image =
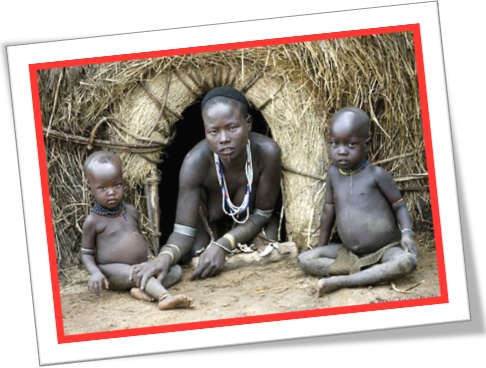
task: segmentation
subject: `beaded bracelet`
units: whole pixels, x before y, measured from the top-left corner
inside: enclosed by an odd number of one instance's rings
[[[235,239],[233,235],[229,233],[227,233],[222,237],[228,240],[230,243],[232,251],[233,250],[236,248],[236,244]]]
[[[161,256],[163,254],[168,254],[171,258],[171,260],[170,265],[174,264],[174,256],[171,252],[167,251],[163,251],[161,252],[160,252],[158,256]]]
[[[414,235],[414,231],[413,233],[412,229],[411,229],[405,228],[407,229],[402,229],[401,231],[402,235],[403,233],[408,231],[409,233],[410,231],[411,235]]]
[[[176,259],[175,263],[179,262],[179,261],[181,257],[180,249],[177,245],[173,244],[167,244],[161,249],[163,250],[168,248],[173,249],[177,251],[177,261]],[[176,255],[174,254],[173,254],[174,256]]]
[[[227,252],[231,254],[232,252],[233,251],[229,250],[225,247],[219,243],[215,241],[212,241],[208,247],[212,245],[213,244],[214,244],[221,248]]]

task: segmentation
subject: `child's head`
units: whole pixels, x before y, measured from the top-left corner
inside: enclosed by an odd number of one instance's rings
[[[101,206],[111,209],[117,207],[123,200],[123,185],[122,164],[120,158],[112,152],[106,151],[97,151],[90,155],[85,161],[83,167],[87,180],[87,184],[90,191]]]
[[[369,116],[362,110],[355,107],[345,107],[335,113],[331,119],[330,137],[331,139],[330,150],[332,159],[337,166],[343,169],[349,169],[365,160],[370,140],[369,135]]]

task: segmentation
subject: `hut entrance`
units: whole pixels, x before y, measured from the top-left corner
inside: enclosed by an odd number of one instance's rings
[[[179,183],[179,172],[186,154],[199,142],[205,138],[203,123],[200,111],[200,100],[189,106],[182,112],[182,118],[175,123],[176,135],[171,145],[167,147],[164,153],[163,162],[158,165],[158,169],[161,174],[161,180],[159,185],[160,227],[161,234],[160,241],[161,246],[165,244],[172,231],[175,220]],[[269,137],[272,137],[270,129],[262,114],[257,110],[252,107],[249,111],[253,118],[252,131],[262,134]],[[280,236],[281,240],[286,240],[285,221],[282,221]],[[281,189],[276,203],[276,209],[282,208],[282,194]]]

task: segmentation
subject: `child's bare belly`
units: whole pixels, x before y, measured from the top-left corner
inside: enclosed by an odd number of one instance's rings
[[[103,237],[99,237],[97,243],[97,263],[101,264],[118,263],[123,263],[132,265],[147,261],[147,246],[145,240],[139,232],[128,232],[122,232],[105,238]]]
[[[392,211],[378,206],[374,208],[361,209],[357,207],[349,208],[349,210],[340,209],[337,213],[337,229],[340,237],[344,245],[353,252],[360,255],[371,253],[394,241],[400,240],[400,232]]]

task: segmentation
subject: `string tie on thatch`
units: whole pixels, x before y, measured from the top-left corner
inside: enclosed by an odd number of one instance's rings
[[[126,207],[125,203],[123,201],[116,207],[112,209],[109,209],[102,206],[99,202],[95,200],[93,205],[90,210],[92,212],[99,215],[111,218],[115,218],[121,216],[127,221],[126,213],[127,215]]]
[[[251,152],[250,146],[250,142],[248,139],[247,148],[247,160],[245,166],[245,171],[247,179],[247,183],[246,192],[242,202],[239,206],[233,204],[229,195],[223,170],[223,166],[218,155],[214,152],[214,157],[217,175],[222,193],[222,208],[225,214],[231,216],[236,223],[245,223],[249,217],[249,211],[251,199],[251,190],[253,179],[253,172]],[[244,220],[239,220],[237,217],[246,211],[246,215]]]

